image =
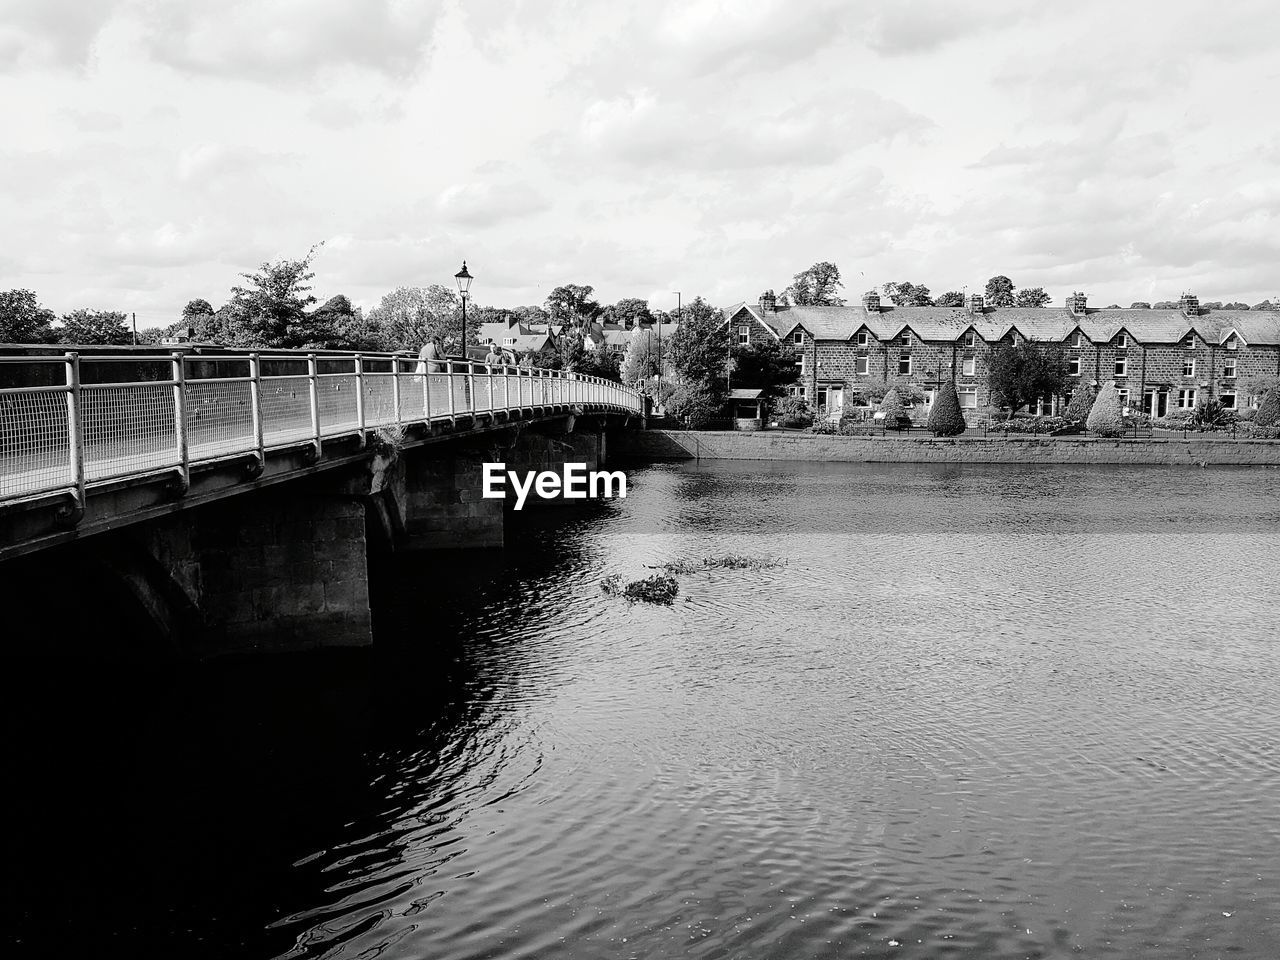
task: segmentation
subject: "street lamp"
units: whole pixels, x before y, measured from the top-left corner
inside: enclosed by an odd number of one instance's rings
[[[460,350],[462,358],[466,360],[466,307],[470,285],[473,278],[468,271],[464,259],[461,270],[455,276],[461,298],[462,308]]]

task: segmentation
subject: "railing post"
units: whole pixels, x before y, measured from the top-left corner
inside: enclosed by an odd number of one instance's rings
[[[74,503],[68,517],[72,524],[79,522],[83,515],[85,504],[85,469],[83,425],[81,400],[80,361],[78,353],[68,351],[65,355],[66,368],[68,445],[69,467],[74,488],[73,493]]]
[[[398,428],[401,423],[401,393],[400,370],[400,360],[398,356],[393,356],[391,361],[392,363],[392,369],[391,373],[394,415],[394,422]]]
[[[456,401],[454,387],[453,369],[454,361],[448,360],[446,363],[446,370],[448,382],[449,408],[449,413],[451,422],[456,422]]]
[[[249,357],[251,404],[251,419],[254,445],[260,465],[265,465],[265,456],[264,427],[262,413],[261,380],[261,366],[260,355],[252,352]]]
[[[354,359],[355,367],[356,395],[356,409],[360,442],[361,447],[365,446],[367,442],[366,420],[364,394],[364,370],[363,355],[357,354]]]
[[[431,407],[430,392],[431,378],[433,374],[431,370],[432,363],[427,363],[423,365],[422,383],[423,389],[423,408],[425,421],[429,424],[431,420]]]
[[[468,361],[466,379],[468,402],[469,411],[473,414],[473,421],[477,406],[475,388],[475,379],[474,364]]]
[[[492,423],[494,419],[494,375],[492,367],[486,366],[487,371],[489,406],[490,419]],[[505,365],[501,368],[505,371]]]
[[[318,362],[315,354],[308,354],[308,372],[310,411],[313,443],[315,456],[319,458],[322,452],[321,429],[319,413],[318,380]]]
[[[190,477],[189,449],[186,416],[185,372],[182,352],[173,352],[171,356],[175,423],[175,441],[179,464],[179,493],[184,493],[189,489]]]

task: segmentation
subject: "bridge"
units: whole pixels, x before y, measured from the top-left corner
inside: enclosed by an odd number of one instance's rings
[[[505,504],[481,497],[480,463],[501,460],[511,469],[557,469],[568,461],[598,467],[605,457],[606,429],[641,415],[641,397],[621,384],[570,372],[446,359],[424,365],[404,354],[189,350],[0,357],[0,571],[8,572],[35,555],[55,554],[72,566],[89,556],[127,587],[163,637],[208,652],[370,642],[367,551],[501,546]]]

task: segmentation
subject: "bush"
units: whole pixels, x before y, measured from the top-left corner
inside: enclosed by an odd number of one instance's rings
[[[1114,382],[1110,382],[1099,391],[1085,423],[1089,431],[1103,437],[1118,437],[1124,432],[1125,426],[1120,399]]]
[[[1280,389],[1273,389],[1266,394],[1253,417],[1253,424],[1258,427],[1271,427],[1280,424]]]
[[[668,414],[684,421],[691,429],[698,429],[720,415],[722,403],[706,386],[681,381],[673,390],[665,406]]]
[[[1082,383],[1075,390],[1063,414],[1066,419],[1082,423],[1086,421],[1096,399],[1096,392],[1091,384]]]
[[[808,427],[814,422],[814,416],[807,403],[802,397],[787,396],[780,399],[774,403],[773,414],[780,426],[789,427]]]
[[[927,426],[936,436],[943,437],[962,435],[967,426],[959,403],[957,391],[954,382],[948,381],[943,384],[936,397],[928,415]]]
[[[1253,423],[1243,423],[1239,425],[1239,434],[1251,439],[1260,439],[1275,440],[1280,439],[1280,426],[1259,426]]]
[[[1235,424],[1236,420],[1235,413],[1225,408],[1217,399],[1210,399],[1197,405],[1188,420],[1188,426],[1197,430],[1215,430],[1228,428]]]
[[[885,413],[884,422],[889,423],[894,423],[907,413],[896,386],[889,389],[878,405],[878,411]]]
[[[1038,417],[1019,417],[992,424],[989,429],[997,432],[1031,434],[1048,434],[1058,432],[1065,432],[1076,423],[1062,417],[1046,416]]]

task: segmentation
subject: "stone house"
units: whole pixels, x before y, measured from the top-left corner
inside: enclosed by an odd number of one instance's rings
[[[837,415],[845,406],[867,403],[858,385],[903,380],[924,392],[926,408],[942,383],[953,379],[967,417],[992,407],[987,369],[992,352],[1000,345],[1026,341],[1061,351],[1070,373],[1069,382],[1100,384],[1114,380],[1125,402],[1157,416],[1194,407],[1200,398],[1216,398],[1232,410],[1258,404],[1260,398],[1245,396],[1237,385],[1253,375],[1280,375],[1280,313],[1225,310],[1202,311],[1194,294],[1184,294],[1177,309],[1089,309],[1084,293],[1073,293],[1062,308],[994,308],[985,305],[981,296],[970,296],[965,307],[900,307],[883,303],[873,291],[856,307],[779,306],[772,293],[763,294],[756,304],[740,304],[725,311],[732,344],[745,345],[758,337],[772,337],[795,347],[802,376],[792,391]],[[1063,396],[1043,399],[1038,412],[1057,412],[1073,392],[1070,386]]]

